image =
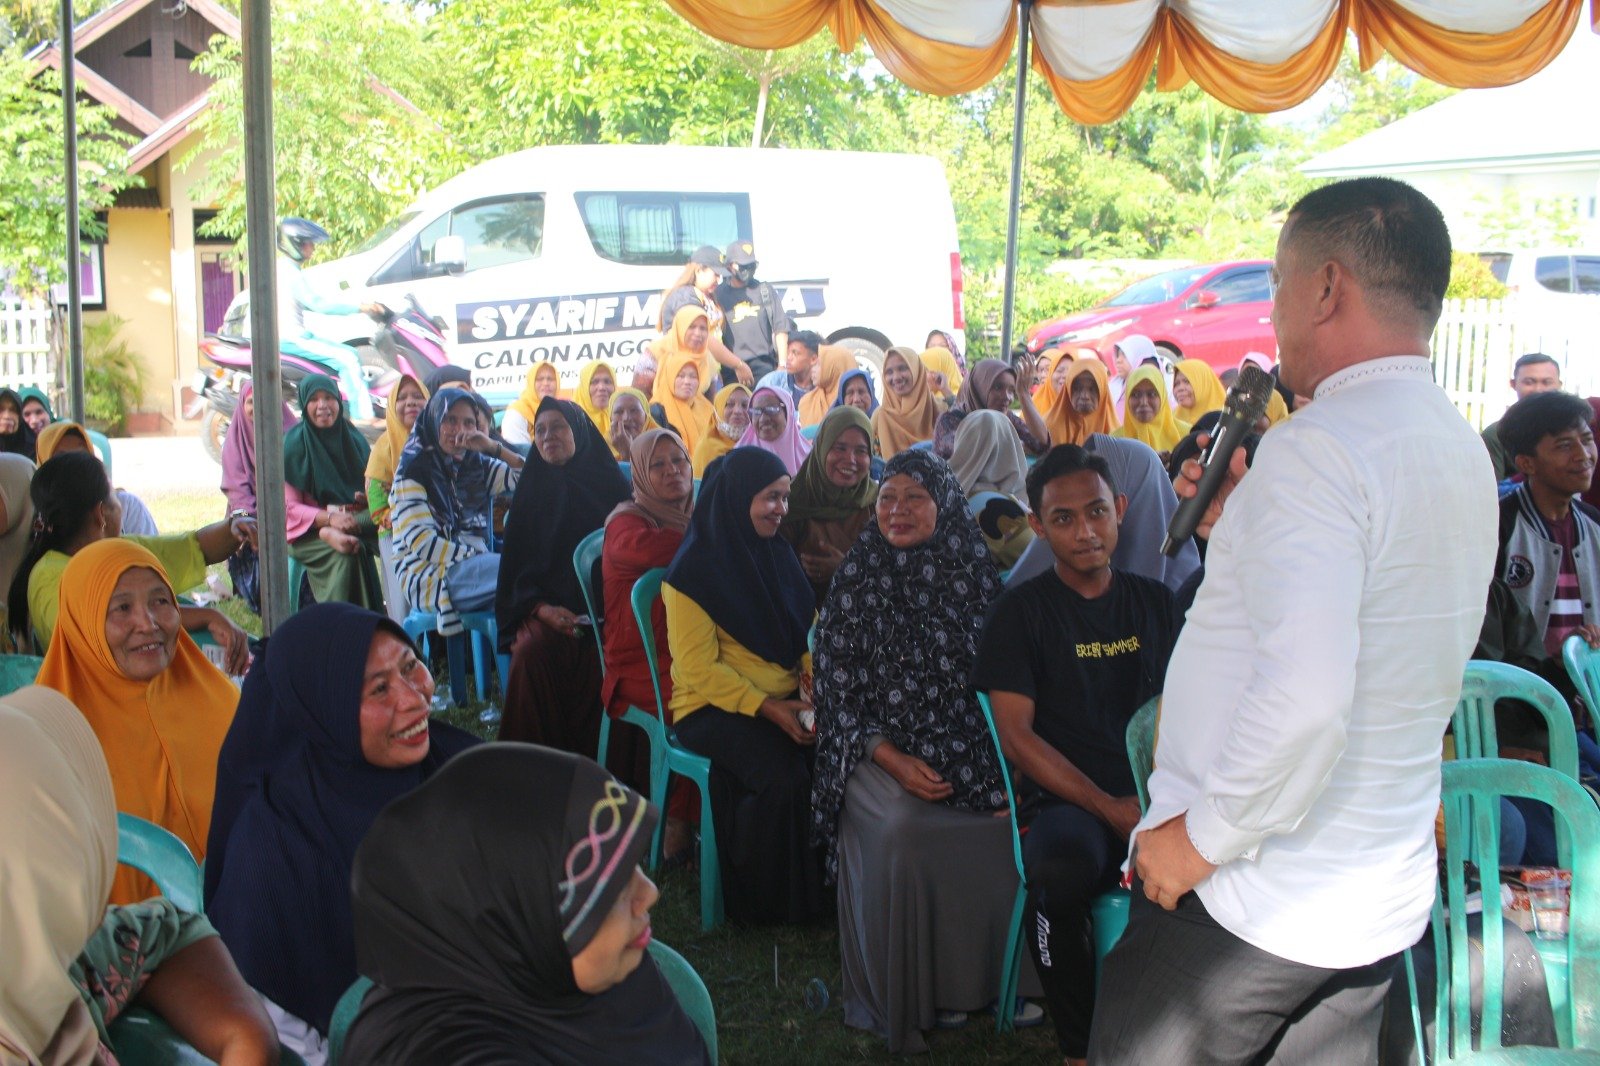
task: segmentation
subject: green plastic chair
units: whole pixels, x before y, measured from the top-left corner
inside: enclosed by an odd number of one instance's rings
[[[1436,900],[1433,918],[1438,993],[1435,1004],[1435,1062],[1533,1063],[1554,1061],[1600,1063],[1600,978],[1600,810],[1579,783],[1556,770],[1523,761],[1479,758],[1446,762],[1441,772],[1446,834],[1444,900]],[[1466,868],[1470,854],[1498,853],[1499,801],[1502,796],[1527,798],[1550,805],[1574,846],[1569,931],[1565,941],[1544,941],[1566,949],[1570,1002],[1556,1010],[1556,1028],[1561,1054],[1547,1049],[1502,1047],[1504,950],[1503,915],[1499,891],[1481,892],[1483,915],[1481,937],[1469,937]],[[1474,944],[1481,949],[1483,982],[1479,1043],[1472,1048],[1470,972],[1470,949]]]
[[[719,1060],[714,1006],[705,984],[693,967],[675,950],[658,941],[652,941],[647,950],[678,999],[681,1006],[700,1032],[714,1063]],[[364,999],[375,983],[362,975],[343,994],[336,1005],[331,1019],[328,1043],[327,1066],[337,1066],[342,1056],[349,1029],[358,1015]]]
[[[1452,720],[1456,758],[1497,758],[1499,753],[1494,712],[1495,703],[1503,699],[1519,699],[1535,707],[1546,721],[1550,741],[1549,766],[1574,780],[1578,779],[1578,759],[1575,723],[1566,701],[1551,684],[1534,674],[1509,664],[1473,660],[1466,665],[1461,693]]]
[[[211,1061],[186,1042],[157,1014],[145,1008],[135,1006],[118,1016],[108,1028],[112,1049],[120,1066],[210,1066]],[[279,1066],[304,1066],[304,1059],[286,1046],[280,1050]]]
[[[1574,634],[1562,644],[1562,659],[1567,675],[1593,716],[1600,717],[1600,650],[1591,649],[1581,636]]]
[[[1160,695],[1152,698],[1137,710],[1129,722],[1125,735],[1125,743],[1142,814],[1149,810],[1148,780],[1153,770],[1153,757],[1161,700]]]
[[[1014,1030],[1015,1012],[1008,1006],[1015,1003],[1019,983],[1023,941],[1023,919],[1026,905],[1027,881],[1016,802],[1009,765],[1004,752],[987,692],[978,692],[977,697],[997,755],[1006,792],[1015,866],[1018,882],[1002,966],[1001,984],[996,1012],[998,1032]],[[1101,963],[1126,928],[1130,896],[1128,890],[1117,888],[1096,898],[1091,904],[1091,927],[1095,948],[1097,982]]]
[[[331,1018],[328,1036],[328,1053],[325,1066],[337,1066],[342,1054],[349,1029],[358,1015],[364,998],[374,983],[370,978],[359,976],[342,995],[336,1004]]]
[[[184,842],[165,828],[133,815],[119,812],[117,816],[118,832],[118,863],[130,866],[149,876],[156,884],[162,895],[171,900],[179,909],[194,913],[203,913],[202,879],[200,869]]]
[[[719,1061],[714,1005],[704,982],[692,966],[677,951],[658,941],[652,941],[647,950],[673,990],[682,1008],[694,1023],[705,1043],[712,1063]]]
[[[644,727],[651,738],[652,765],[651,778],[651,800],[664,812],[671,773],[695,781],[700,795],[700,892],[702,927],[707,930],[714,928],[724,919],[724,902],[709,779],[712,765],[708,758],[684,748],[665,723],[666,708],[659,681],[660,671],[651,616],[666,572],[665,568],[655,568],[640,576],[631,593],[631,604],[652,680],[658,713],[653,716],[641,711],[642,722],[624,717]]]
[[[42,657],[23,654],[0,654],[0,695],[7,695],[24,687],[34,684],[43,662]]]

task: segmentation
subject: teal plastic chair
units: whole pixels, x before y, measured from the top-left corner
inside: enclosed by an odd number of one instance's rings
[[[1567,674],[1593,717],[1600,718],[1600,650],[1591,649],[1581,636],[1574,635],[1567,638],[1562,647],[1562,660]]]
[[[145,874],[155,882],[162,895],[171,900],[179,909],[197,914],[203,912],[202,878],[199,866],[183,841],[165,828],[133,815],[119,812],[117,816],[118,834],[117,863],[130,866]]]
[[[34,684],[43,661],[42,657],[22,654],[0,654],[0,695],[7,695],[21,688]]]
[[[451,698],[455,705],[464,706],[467,701],[466,676],[466,658],[469,653],[469,634],[464,631],[445,638]],[[421,646],[429,634],[437,631],[438,623],[434,612],[411,611],[402,622],[402,629]]]
[[[714,1006],[705,984],[693,967],[675,950],[658,941],[652,941],[647,950],[676,996],[681,1006],[700,1032],[714,1063],[719,1060]],[[358,1015],[364,999],[375,983],[365,976],[356,979],[340,998],[332,1015],[329,1032],[327,1066],[337,1066],[342,1056],[349,1029]]]
[[[349,1030],[359,1013],[363,1000],[374,983],[369,977],[358,976],[336,1003],[330,1022],[326,1066],[338,1066]]]
[[[478,698],[482,700],[488,699],[490,691],[487,673],[488,664],[494,662],[498,674],[502,699],[509,683],[511,655],[500,651],[497,618],[493,611],[465,613],[461,615],[462,624],[470,638],[470,651]]]
[[[715,828],[711,806],[709,778],[711,770],[710,760],[683,747],[665,723],[665,705],[659,681],[660,672],[651,615],[666,572],[665,568],[654,568],[639,577],[631,593],[631,606],[640,634],[655,694],[658,716],[644,714],[642,726],[651,736],[652,765],[651,780],[652,802],[664,811],[670,774],[678,774],[696,782],[700,796],[700,891],[702,926],[706,930],[714,928],[724,919],[724,901]]]
[[[631,462],[627,460],[619,460],[618,465],[623,477],[631,484],[632,480]]]
[[[714,1005],[704,982],[692,966],[677,951],[658,941],[652,941],[647,950],[672,989],[685,1013],[689,1016],[701,1034],[713,1063],[719,1061]]]
[[[1558,1061],[1600,1063],[1600,994],[1600,811],[1582,785],[1556,770],[1523,761],[1477,758],[1446,762],[1442,770],[1446,838],[1444,894],[1434,907],[1433,924],[1438,992],[1435,1004],[1435,1062],[1533,1063]],[[1569,930],[1565,941],[1542,941],[1565,949],[1570,986],[1569,1003],[1556,1009],[1556,1030],[1561,1054],[1544,1048],[1502,1048],[1504,941],[1500,892],[1481,892],[1483,919],[1480,937],[1469,937],[1466,867],[1470,854],[1498,854],[1500,797],[1521,797],[1550,805],[1567,838],[1574,843]],[[1483,980],[1479,1046],[1472,1047],[1470,947],[1481,948]]]
[[[112,1049],[120,1066],[209,1066],[212,1062],[180,1037],[160,1016],[146,1008],[135,1006],[118,1016],[108,1028]],[[280,1049],[279,1066],[304,1066],[303,1058],[287,1047]]]
[[[593,587],[593,572],[602,557],[604,544],[604,526],[585,536],[576,546],[573,556],[573,564],[587,612],[593,623],[599,661],[603,675],[605,671],[604,649],[601,628],[603,621],[603,605],[596,598]],[[596,759],[600,765],[605,766],[609,747],[611,717],[602,710]],[[630,707],[622,714],[622,719],[645,728],[640,718],[649,716],[642,710]],[[653,869],[659,860],[659,846],[660,832],[652,849],[649,866]],[[654,757],[652,737],[652,765]]]
[[[1574,780],[1578,779],[1578,760],[1575,723],[1566,701],[1550,683],[1526,670],[1504,663],[1473,661],[1466,665],[1462,690],[1452,720],[1456,758],[1497,758],[1499,753],[1494,710],[1496,702],[1503,699],[1518,699],[1532,705],[1545,720],[1549,735],[1549,766]]]
[[[1148,780],[1153,770],[1153,756],[1161,699],[1160,695],[1151,699],[1138,709],[1130,720],[1125,735],[1125,743],[1142,814],[1149,810]]]
[[[815,440],[820,430],[820,423],[802,427],[799,431],[800,436],[809,441]]]
[[[102,433],[96,430],[86,428],[85,431],[91,446],[101,461],[109,480],[112,476],[112,449],[109,439]]]
[[[997,1029],[1002,1032],[1014,1030],[1015,1011],[1008,1006],[1016,1001],[1023,946],[1023,919],[1026,905],[1027,882],[1015,796],[1010,772],[987,692],[978,692],[977,696],[1000,765],[1007,798],[1014,859],[1018,882],[1002,966],[1001,985],[996,1009]],[[1095,948],[1097,982],[1101,963],[1126,928],[1130,896],[1126,889],[1117,888],[1096,898],[1091,904],[1091,927]]]

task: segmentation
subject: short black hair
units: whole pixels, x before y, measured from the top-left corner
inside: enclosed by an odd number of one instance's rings
[[[1286,241],[1298,254],[1314,260],[1334,260],[1351,273],[1376,306],[1421,315],[1430,329],[1439,318],[1451,271],[1451,243],[1447,225],[1437,206],[1414,187],[1391,178],[1365,177],[1332,183],[1310,192],[1296,203],[1288,215]]]
[[[1036,514],[1041,510],[1043,490],[1048,483],[1057,478],[1085,471],[1091,471],[1099,475],[1110,489],[1114,497],[1118,493],[1106,459],[1073,444],[1061,444],[1050,449],[1029,471],[1026,478],[1026,487],[1030,510]]]
[[[1513,377],[1521,370],[1528,366],[1543,364],[1547,363],[1556,366],[1559,374],[1560,367],[1559,363],[1553,356],[1540,352],[1533,352],[1522,355],[1515,361],[1513,369]]]
[[[1498,438],[1508,456],[1534,455],[1541,441],[1548,437],[1594,423],[1594,412],[1588,401],[1569,393],[1554,391],[1532,395],[1518,401],[1510,407],[1498,425]]]
[[[817,354],[823,342],[822,338],[817,332],[806,330],[801,330],[790,333],[788,338],[791,343],[796,342],[801,343],[810,350],[813,354]]]

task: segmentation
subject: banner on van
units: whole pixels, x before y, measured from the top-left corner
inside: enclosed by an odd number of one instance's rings
[[[528,369],[539,362],[551,362],[559,369],[564,391],[575,387],[579,370],[590,360],[607,360],[619,374],[627,375],[638,347],[659,335],[655,327],[661,303],[660,291],[630,291],[460,303],[456,309],[456,362],[472,370],[474,387],[493,400],[521,392]],[[786,313],[796,321],[825,313],[828,279],[772,282]]]

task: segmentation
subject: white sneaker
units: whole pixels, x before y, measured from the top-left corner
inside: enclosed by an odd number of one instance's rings
[[[969,1017],[967,1012],[961,1011],[937,1010],[936,1015],[935,1029],[946,1030],[952,1030],[964,1028],[968,1024]]]

